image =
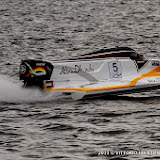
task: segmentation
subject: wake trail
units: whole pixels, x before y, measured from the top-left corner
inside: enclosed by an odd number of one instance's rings
[[[5,77],[1,75],[0,76],[0,102],[13,103],[30,103],[41,102],[45,102],[54,100],[58,99],[56,98],[62,94],[58,92],[48,93],[44,93],[38,89],[32,88],[33,89],[23,88],[22,89],[21,84],[18,84],[13,81],[14,80],[9,80],[9,77]]]

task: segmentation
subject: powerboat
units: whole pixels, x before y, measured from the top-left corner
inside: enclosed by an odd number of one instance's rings
[[[87,97],[93,97],[98,95],[115,94],[119,94],[145,91],[151,89],[157,89],[160,85],[160,60],[152,58],[148,59],[144,59],[143,55],[139,54],[134,50],[128,47],[116,47],[112,48],[104,49],[76,57],[72,57],[68,59],[52,60],[38,60],[30,59],[22,60],[20,66],[19,75],[21,80],[23,81],[24,87],[39,87],[43,90],[47,92],[51,92],[55,91],[66,95],[70,95],[74,100],[78,100]]]

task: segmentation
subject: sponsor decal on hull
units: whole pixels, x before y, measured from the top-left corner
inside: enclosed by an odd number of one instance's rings
[[[74,67],[64,66],[63,65],[60,73],[61,74],[70,74],[74,73],[87,72],[94,72],[94,66],[91,64],[89,64],[89,66],[84,68],[83,69],[81,65],[74,65]]]
[[[158,61],[152,61],[151,64],[152,62],[152,66],[160,66],[160,62]]]

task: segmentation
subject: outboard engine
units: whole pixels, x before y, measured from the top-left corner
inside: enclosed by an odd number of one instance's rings
[[[43,80],[50,80],[51,75],[53,70],[53,65],[51,63],[44,61],[39,60],[35,60],[27,59],[28,60],[23,60],[21,61],[19,73],[20,79],[21,80],[24,82],[24,87],[28,87],[35,86],[42,88],[43,88]]]

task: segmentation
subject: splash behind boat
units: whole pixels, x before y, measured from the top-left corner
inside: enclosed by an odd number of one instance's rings
[[[81,99],[88,96],[93,97],[96,95],[113,94],[119,94],[137,91],[139,92],[145,90],[158,88],[160,85],[160,60],[151,58],[152,59],[144,59],[142,55],[138,54],[137,52],[130,48],[126,47],[115,47],[117,48],[104,49],[94,52],[69,59],[55,60],[54,61],[50,60],[45,61],[26,59],[28,60],[22,60],[20,67],[20,78],[23,82],[25,87],[30,87],[37,86],[44,89],[46,92],[50,92],[54,91],[61,92],[64,94],[71,95],[73,99]]]

